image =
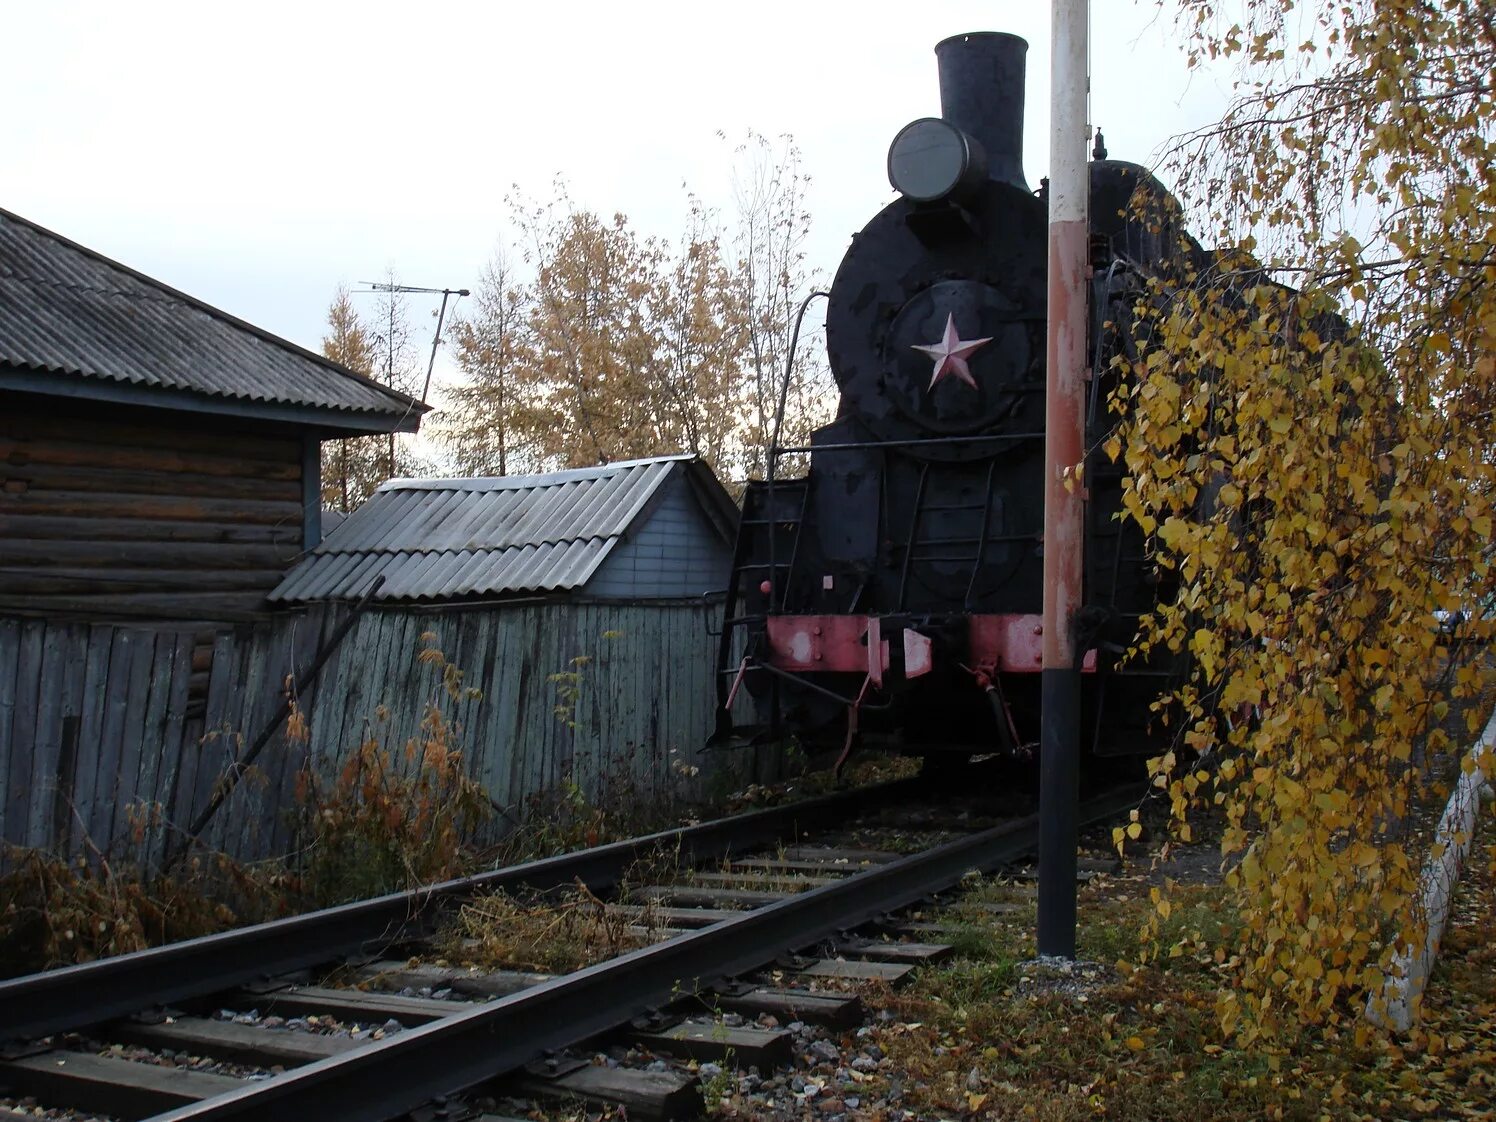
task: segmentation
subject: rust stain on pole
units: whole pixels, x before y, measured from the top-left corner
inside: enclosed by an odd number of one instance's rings
[[[1049,258],[1047,342],[1045,496],[1043,576],[1045,633],[1043,651],[1044,669],[1068,669],[1077,663],[1072,621],[1082,602],[1084,503],[1082,480],[1072,478],[1066,488],[1066,471],[1073,472],[1083,458],[1087,314],[1086,257],[1087,225],[1083,220],[1052,222],[1049,231]]]

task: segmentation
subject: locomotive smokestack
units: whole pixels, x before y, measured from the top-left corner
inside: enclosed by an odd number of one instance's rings
[[[977,140],[985,151],[989,178],[1029,191],[1022,168],[1023,124],[1027,41],[1007,33],[982,32],[953,36],[936,45],[943,119]]]

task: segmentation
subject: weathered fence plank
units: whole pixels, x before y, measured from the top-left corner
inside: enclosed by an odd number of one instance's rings
[[[143,862],[153,864],[164,860],[166,843],[172,823],[170,813],[182,760],[188,749],[189,728],[194,724],[186,716],[190,694],[195,637],[187,633],[179,633],[176,640],[158,769],[154,785],[142,788],[142,795],[162,820],[162,827],[147,834],[147,847],[139,856]]]
[[[13,744],[12,727],[16,706],[19,671],[18,660],[21,626],[20,621],[12,619],[0,619],[0,812],[8,807],[9,775]],[[0,827],[0,841],[7,836]]]
[[[293,744],[279,727],[258,761],[263,774],[237,786],[205,831],[204,842],[249,860],[285,852],[294,844],[296,774],[305,764],[328,782],[368,734],[376,735],[398,773],[411,774],[421,762],[406,758],[406,744],[420,741],[427,703],[439,705],[470,773],[511,816],[570,781],[590,800],[631,805],[702,795],[714,769],[732,768],[753,779],[755,759],[695,754],[711,727],[714,643],[705,629],[715,610],[704,604],[655,605],[646,611],[625,605],[573,602],[492,606],[457,613],[374,609],[358,620],[315,684],[295,682],[310,741]],[[77,855],[87,838],[114,857],[159,862],[169,828],[180,829],[205,805],[222,773],[278,711],[289,675],[303,673],[346,609],[328,605],[217,633],[203,700],[196,715],[188,709],[195,639],[192,633],[0,619],[0,832],[8,840]],[[439,667],[419,660],[426,632],[482,698],[451,698],[443,691]],[[135,812],[150,820],[154,810],[174,826],[133,830]],[[577,691],[566,715],[554,712],[568,686]],[[489,828],[496,835],[511,829],[514,817],[498,816]],[[691,765],[705,767],[699,778],[679,774]]]
[[[85,666],[92,637],[92,630],[88,625],[79,624],[68,628],[68,652],[64,662],[62,691],[63,699],[61,734],[61,748],[54,783],[51,826],[43,837],[43,844],[52,845],[55,838],[58,852],[64,851],[79,827],[74,809],[79,758],[81,716],[85,700],[86,675],[78,670]]]
[[[98,807],[97,818],[101,848],[112,848],[117,834],[126,833],[124,806],[136,800],[140,759],[145,741],[152,740],[151,751],[158,751],[159,738],[153,737],[147,724],[147,715],[158,644],[155,635],[142,632],[132,663],[128,689],[128,697],[122,729],[119,759],[112,797],[106,806]]]
[[[149,819],[150,808],[159,798],[157,788],[164,758],[171,749],[168,745],[168,712],[176,676],[183,674],[190,678],[190,661],[191,635],[175,632],[163,632],[156,636],[150,681],[141,739],[138,747],[131,799],[119,807],[118,813],[126,816],[127,830],[138,825],[128,819],[131,814],[140,816],[139,825],[142,830]],[[186,666],[183,657],[183,644],[186,643]],[[180,751],[179,740],[175,750]]]
[[[257,859],[271,856],[288,818],[295,810],[296,775],[305,761],[307,743],[291,741],[284,727],[277,737],[278,750],[273,760],[266,765],[268,785],[256,820],[262,841],[254,855]],[[324,623],[334,614],[317,608],[303,616],[290,618],[289,661],[286,674],[292,677],[291,688],[304,715],[319,693],[320,685],[302,681],[326,637]],[[277,705],[281,697],[278,690],[274,695]]]
[[[93,755],[88,800],[79,810],[86,840],[102,851],[107,850],[109,841],[108,830],[112,815],[126,723],[126,714],[130,704],[136,657],[143,657],[146,634],[132,629],[114,629],[111,640],[102,719],[96,750]]]
[[[24,845],[33,846],[47,845],[52,824],[51,814],[56,793],[56,779],[60,758],[63,693],[60,669],[66,654],[66,628],[60,633],[53,633],[44,644],[42,654],[29,785],[28,825]]]
[[[6,806],[5,839],[19,845],[26,845],[28,838],[31,771],[31,755],[34,749],[43,651],[46,628],[40,621],[28,620],[22,624],[17,660],[15,708],[12,721],[12,746],[8,767]]]

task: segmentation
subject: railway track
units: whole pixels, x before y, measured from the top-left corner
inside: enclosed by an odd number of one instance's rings
[[[817,976],[893,976],[931,948],[859,939],[846,934],[950,887],[971,869],[991,870],[1022,858],[1038,844],[1035,815],[967,833],[943,828],[916,854],[837,846],[834,834],[873,809],[907,806],[927,793],[913,779],[662,833],[108,960],[0,982],[0,1090],[82,1115],[179,1121],[310,1118],[364,1122],[400,1118],[489,1118],[450,1097],[508,1076],[532,1094],[625,1102],[632,1117],[684,1117],[700,1109],[700,1090],[674,1073],[616,1071],[567,1056],[566,1049],[622,1032],[656,1052],[705,1058],[730,1053],[765,1070],[788,1056],[786,1033],[723,1021],[721,1013],[833,1022],[856,1014],[854,998],[815,989]],[[657,942],[554,978],[511,970],[469,970],[404,958],[404,951],[432,935],[455,906],[488,892],[547,891],[582,883],[597,898],[617,890],[631,866],[666,851],[682,875],[608,904],[621,919],[648,917],[667,926]],[[741,981],[787,954],[831,942],[839,958],[795,960],[789,983]],[[1137,788],[1101,793],[1081,806],[1082,823],[1109,818],[1137,802]],[[212,1073],[162,1064],[176,1054],[213,1058]],[[337,1037],[310,1031],[320,1020],[353,1028]],[[316,984],[335,976],[352,979],[365,989]],[[373,992],[370,985],[396,986],[405,992]]]

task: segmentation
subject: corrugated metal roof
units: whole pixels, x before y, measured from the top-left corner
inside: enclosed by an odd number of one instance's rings
[[[140,387],[189,392],[238,401],[303,407],[407,420],[426,409],[407,397],[104,257],[9,212],[0,209],[0,366]]]
[[[375,600],[437,600],[582,588],[674,471],[710,471],[693,456],[671,456],[538,475],[461,479],[395,480],[386,483],[288,574],[268,599],[280,603],[360,598],[379,574],[386,579]]]

